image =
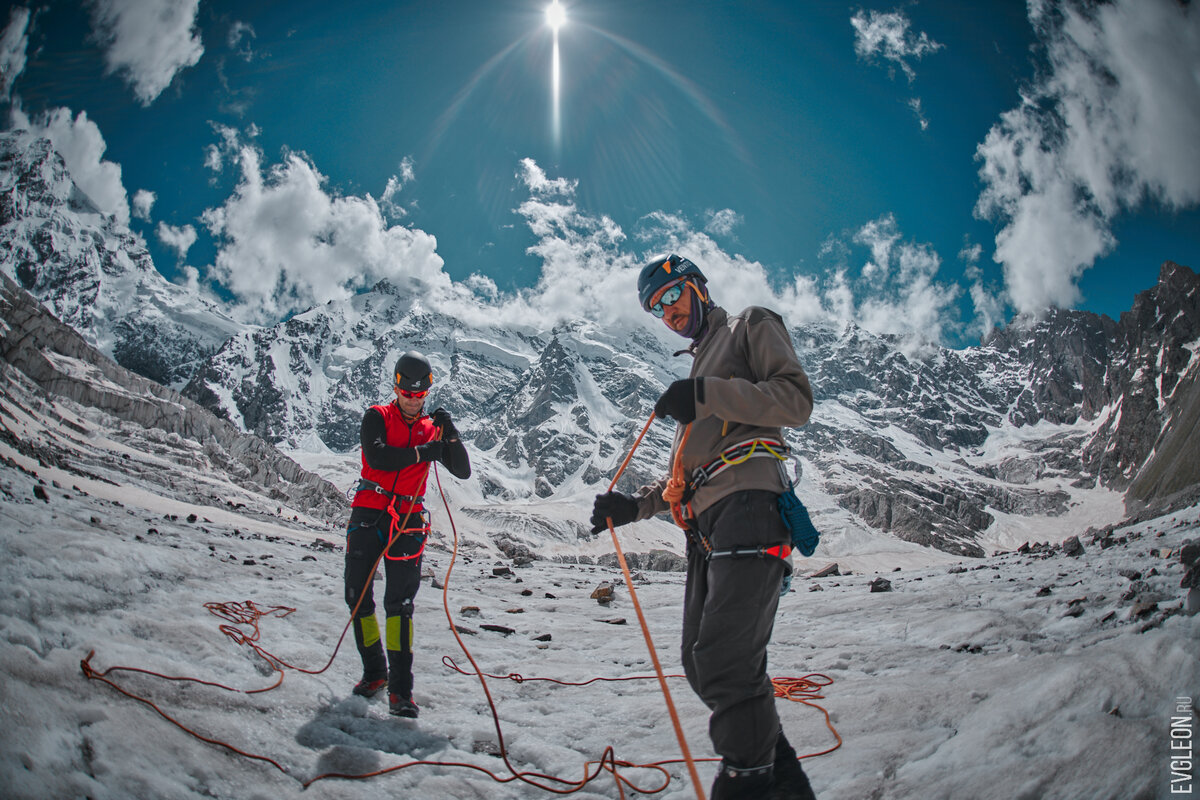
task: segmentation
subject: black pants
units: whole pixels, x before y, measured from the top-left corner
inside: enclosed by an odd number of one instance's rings
[[[780,724],[775,705],[774,691],[767,670],[767,647],[771,637],[785,568],[783,561],[774,557],[755,557],[707,559],[702,549],[689,542],[682,640],[682,663],[690,685],[711,711],[709,730],[714,749],[731,766],[750,768],[773,763]],[[780,517],[774,492],[745,490],[726,497],[701,513],[695,522],[698,531],[708,537],[716,551],[737,546],[777,545],[789,541],[789,534]]]
[[[412,664],[413,624],[413,600],[420,585],[422,556],[418,555],[425,537],[411,534],[399,535],[381,562],[386,582],[384,597],[385,625],[382,635],[376,618],[373,588],[374,566],[389,538],[390,516],[384,512],[375,524],[351,523],[347,530],[345,576],[345,598],[352,611],[362,595],[353,624],[356,645],[362,659],[364,680],[376,680],[387,676],[389,693],[411,699],[413,686]]]

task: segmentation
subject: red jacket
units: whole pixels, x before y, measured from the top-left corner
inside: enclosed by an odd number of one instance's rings
[[[402,413],[395,403],[373,406],[383,416],[386,432],[386,444],[391,447],[411,448],[434,440],[438,432],[430,417],[422,416],[410,424],[404,420]],[[396,472],[375,469],[368,465],[365,452],[362,456],[361,479],[371,482],[398,496],[422,497],[425,492],[430,463],[419,462]],[[391,496],[368,488],[356,492],[351,506],[384,510],[391,500]],[[400,513],[423,510],[422,503],[397,500],[396,509]]]

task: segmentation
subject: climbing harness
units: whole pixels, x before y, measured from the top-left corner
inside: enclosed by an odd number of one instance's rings
[[[416,513],[421,524],[411,527],[405,526],[412,513],[412,509],[401,519],[393,504],[388,504],[387,510],[392,519],[389,531],[389,539],[383,553],[386,559],[392,561],[406,561],[420,558],[424,551],[431,528],[431,519],[428,510],[422,510]],[[400,536],[412,536],[419,540],[417,552],[406,555],[392,555],[390,551],[392,545],[398,541]]]
[[[804,505],[795,494],[794,487],[799,474],[799,461],[784,441],[764,438],[749,439],[726,448],[715,458],[693,470],[690,480],[684,481],[680,459],[691,428],[689,423],[683,433],[675,454],[673,473],[663,496],[671,505],[672,515],[677,524],[710,560],[715,558],[776,557],[785,562],[786,572],[783,593],[790,587],[792,568],[789,556],[794,549],[806,557],[813,555],[819,540],[819,536]],[[714,549],[710,540],[692,524],[695,518],[690,502],[697,490],[726,469],[757,457],[773,458],[778,463],[782,482],[786,488],[778,497],[780,516],[791,535],[791,543],[769,547],[753,547],[737,546],[719,551]],[[795,463],[795,476],[789,477],[784,465],[789,459]]]
[[[411,505],[422,505],[425,499],[424,495],[415,496],[407,495],[400,495],[385,488],[376,482],[361,477],[359,483],[353,491],[356,493],[362,491],[370,491],[386,496],[394,502],[407,503]]]

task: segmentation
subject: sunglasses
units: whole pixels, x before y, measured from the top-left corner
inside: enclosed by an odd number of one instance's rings
[[[684,289],[684,283],[679,283],[666,290],[660,297],[658,301],[654,303],[650,306],[649,310],[656,318],[662,318],[665,313],[665,307],[672,305],[678,301]]]
[[[426,397],[430,390],[423,390],[413,391],[402,389],[397,389],[397,390],[401,396],[407,399],[420,399]]]

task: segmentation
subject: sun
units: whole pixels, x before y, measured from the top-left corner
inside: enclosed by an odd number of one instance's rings
[[[547,23],[555,33],[566,23],[566,10],[558,0],[554,0],[546,9],[545,13]]]

